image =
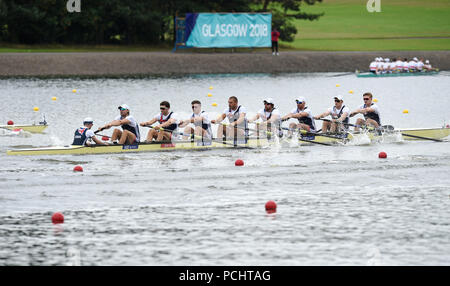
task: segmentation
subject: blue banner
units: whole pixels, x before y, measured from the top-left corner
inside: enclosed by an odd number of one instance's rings
[[[186,16],[186,29],[185,33],[186,39],[186,46],[190,47],[205,48],[220,48],[243,47],[271,47],[271,28],[272,14],[244,14],[246,13],[232,14],[202,13],[188,13]]]

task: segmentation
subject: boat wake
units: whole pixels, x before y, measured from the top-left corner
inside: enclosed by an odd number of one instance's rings
[[[0,129],[0,136],[9,137],[13,137],[26,138],[31,137],[31,133],[23,130],[23,129],[8,130],[6,129]]]

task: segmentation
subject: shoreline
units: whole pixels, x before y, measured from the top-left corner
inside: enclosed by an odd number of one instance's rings
[[[370,61],[379,56],[386,57],[405,57],[410,58],[415,57],[429,59],[432,65],[442,70],[450,70],[450,51],[384,51],[356,52],[352,51],[332,52],[306,51],[284,51],[280,50],[280,56],[273,56],[270,51],[263,51],[243,53],[207,53],[197,52],[193,53],[181,52],[108,52],[52,53],[8,53],[0,54],[0,78],[21,77],[118,77],[141,76],[183,76],[197,74],[231,74],[264,73],[274,74],[281,73],[339,72],[367,71]]]

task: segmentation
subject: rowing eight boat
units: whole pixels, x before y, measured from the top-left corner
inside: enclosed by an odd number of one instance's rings
[[[137,152],[165,151],[174,150],[197,150],[227,148],[256,148],[267,147],[271,145],[276,144],[276,140],[264,138],[249,138],[246,143],[232,140],[223,142],[219,140],[209,141],[183,141],[163,142],[141,143],[134,145],[118,145],[96,146],[91,147],[71,145],[58,147],[46,147],[25,149],[7,150],[7,155],[33,155],[84,154],[128,153]],[[404,129],[388,132],[388,134],[402,134],[403,140],[421,140],[421,138],[437,139],[441,139],[450,135],[450,128],[425,128],[421,129]],[[371,132],[367,133],[357,134],[348,133],[340,138],[336,136],[309,136],[303,137],[302,141],[299,141],[299,145],[318,143],[334,143],[332,144],[345,143],[353,140],[360,136],[367,136],[372,140],[377,140],[384,137]]]
[[[438,71],[419,72],[415,72],[395,73],[388,73],[382,74],[384,73],[379,74],[375,74],[370,72],[365,72],[361,73],[358,71],[355,72],[355,73],[357,77],[363,78],[372,77],[390,77],[409,76],[417,76],[432,75],[436,75],[440,72]]]
[[[14,130],[21,129],[24,131],[26,131],[32,133],[41,133],[49,126],[46,124],[37,124],[39,125],[34,124],[32,125],[0,125],[0,128],[11,130]]]

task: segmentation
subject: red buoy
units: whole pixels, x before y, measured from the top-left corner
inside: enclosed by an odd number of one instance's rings
[[[11,120],[10,119],[7,123],[7,125],[14,125],[14,122]]]
[[[74,167],[73,171],[76,172],[83,172],[83,168],[80,166],[78,165]]]
[[[277,204],[273,201],[269,200],[271,201],[269,201],[265,204],[265,208],[267,213],[274,213],[276,212]]]
[[[384,158],[382,159],[387,158],[387,154],[384,152],[380,152],[379,154],[379,158]]]
[[[244,165],[244,161],[240,159],[237,159],[235,162],[235,166],[243,166]]]
[[[450,124],[448,124],[447,123],[446,128],[450,128]]]
[[[64,217],[61,213],[57,212],[52,215],[52,222],[55,224],[63,223],[64,221]]]

